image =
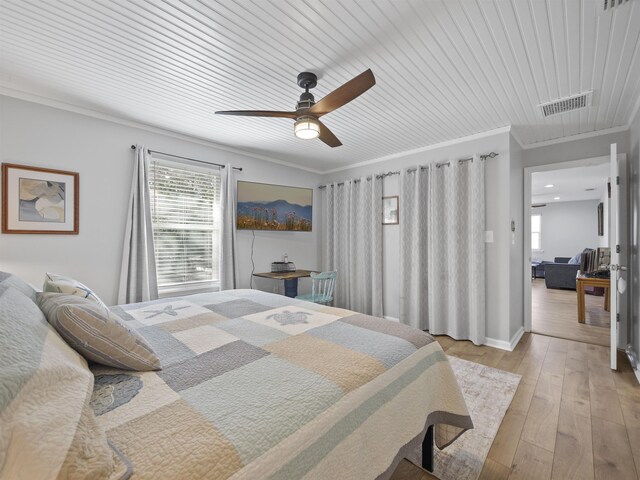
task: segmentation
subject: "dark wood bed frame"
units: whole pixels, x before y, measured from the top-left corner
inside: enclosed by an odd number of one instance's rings
[[[422,467],[429,472],[433,472],[434,448],[434,442],[433,433],[434,425],[428,427],[424,438],[422,444]]]

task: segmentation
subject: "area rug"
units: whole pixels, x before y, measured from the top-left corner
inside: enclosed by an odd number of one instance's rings
[[[504,416],[516,392],[521,376],[472,362],[449,356],[449,360],[465,398],[466,403],[474,424],[474,429],[466,432],[451,445],[442,451],[435,449],[434,475],[443,480],[476,480],[480,474],[489,451]]]

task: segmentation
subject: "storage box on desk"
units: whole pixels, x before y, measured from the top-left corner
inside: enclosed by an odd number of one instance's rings
[[[272,262],[271,265],[271,271],[272,273],[276,273],[291,272],[296,270],[295,264],[292,262]]]

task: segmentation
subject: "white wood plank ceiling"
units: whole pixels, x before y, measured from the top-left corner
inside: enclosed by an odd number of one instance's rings
[[[603,11],[604,0],[369,0],[266,0],[180,1],[123,0],[101,1],[74,0],[1,0],[0,5],[0,87],[31,94],[190,135],[322,171],[398,153],[512,124],[524,144],[626,125],[640,94],[640,0],[628,0],[608,11]],[[353,102],[323,119],[345,145],[332,149],[320,142],[295,139],[291,120],[214,116],[215,110],[246,109],[292,110],[301,91],[296,84],[297,73],[308,70],[319,75],[318,86],[313,90],[316,100],[367,68],[372,68],[378,84]],[[593,89],[593,106],[543,119],[537,104]]]

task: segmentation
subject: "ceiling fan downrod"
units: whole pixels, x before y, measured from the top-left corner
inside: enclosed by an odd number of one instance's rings
[[[297,103],[297,110],[306,109],[311,108],[315,103],[314,95],[310,93],[309,90],[317,85],[317,77],[314,73],[310,72],[301,72],[297,77],[297,85],[306,90],[301,94],[298,102]]]

